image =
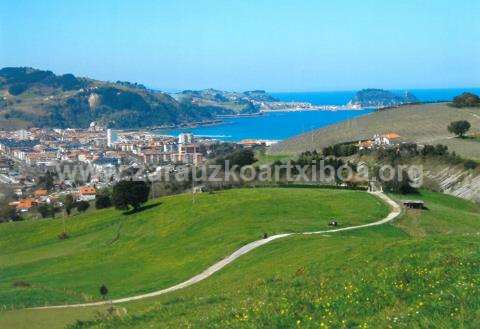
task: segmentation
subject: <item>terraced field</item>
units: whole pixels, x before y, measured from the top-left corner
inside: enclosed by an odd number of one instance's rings
[[[394,132],[400,135],[402,141],[435,144],[440,143],[448,146],[450,150],[454,151],[467,158],[480,159],[480,142],[473,140],[466,140],[455,138],[447,131],[447,127],[450,122],[460,120],[467,120],[472,124],[471,133],[476,134],[480,133],[480,108],[466,108],[460,109],[451,107],[444,103],[437,104],[412,105],[376,112],[347,121],[333,125],[297,136],[272,146],[268,153],[273,154],[297,154],[307,150],[320,149],[333,144],[371,138],[374,134]]]

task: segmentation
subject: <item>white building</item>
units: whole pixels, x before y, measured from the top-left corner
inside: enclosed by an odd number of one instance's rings
[[[118,136],[117,136],[116,132],[112,131],[112,129],[107,129],[107,145],[108,147],[112,147],[114,143],[118,140]]]
[[[190,144],[194,142],[194,138],[193,134],[189,133],[181,133],[180,135],[179,133],[178,140],[179,144]]]
[[[394,133],[389,133],[387,134],[382,134],[384,135],[378,134],[374,135],[373,140],[373,144],[378,147],[379,146],[389,146],[393,144],[394,144],[395,141],[401,137],[398,134]]]

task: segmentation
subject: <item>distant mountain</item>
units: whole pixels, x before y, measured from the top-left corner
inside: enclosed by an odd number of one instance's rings
[[[25,67],[7,67],[0,70],[0,128],[10,128],[36,126],[41,127],[87,127],[92,120],[113,128],[134,128],[163,125],[182,124],[212,120],[216,115],[223,114],[231,115],[258,112],[258,101],[273,99],[264,91],[254,91],[242,93],[226,92],[211,89],[200,91],[186,91],[172,96],[162,92],[149,89],[140,84],[123,81],[109,82],[77,77],[71,74],[56,75],[52,72]]]
[[[273,102],[277,100],[263,90],[247,91],[242,93],[238,92],[231,92],[212,89],[206,89],[204,90],[186,90],[180,93],[174,94],[172,96],[181,103],[190,103],[207,110],[212,111],[216,114],[250,114],[259,113],[261,102]]]
[[[380,108],[400,105],[405,104],[418,102],[418,99],[411,93],[407,92],[403,95],[399,95],[389,91],[381,89],[364,89],[357,92],[353,99],[347,105],[354,106],[365,107]]]

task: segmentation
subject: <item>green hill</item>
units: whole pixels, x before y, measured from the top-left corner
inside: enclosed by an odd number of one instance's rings
[[[167,94],[147,88],[140,84],[119,81],[115,82],[109,82],[77,77],[71,74],[56,75],[52,72],[23,67],[7,67],[0,70],[0,128],[6,129],[35,126],[44,127],[88,127],[90,122],[96,121],[108,126],[120,128],[134,128],[147,126],[166,125],[197,122],[214,119],[214,112],[206,108],[202,108],[188,102],[180,103]]]
[[[350,105],[356,105],[362,107],[367,107],[380,108],[400,105],[405,104],[418,102],[417,98],[411,93],[407,92],[403,95],[399,95],[395,93],[386,90],[380,89],[364,89],[357,92],[355,96],[349,102]]]
[[[465,120],[469,121],[472,126],[470,134],[480,134],[480,108],[476,107],[464,108],[456,108],[443,103],[435,104],[406,105],[386,110],[382,110],[300,135],[294,137],[272,146],[268,153],[275,154],[298,154],[306,150],[321,149],[334,144],[372,138],[373,134],[384,134],[392,132],[399,134],[401,138],[400,141],[405,141],[430,144],[443,144],[448,146],[450,150],[467,158],[480,159],[480,144],[477,140],[455,138],[447,131],[447,127],[452,121]]]
[[[382,218],[387,212],[387,208],[381,201],[363,192],[340,191],[316,189],[272,189],[262,188],[223,191],[213,194],[200,194],[193,207],[190,195],[166,197],[151,203],[147,209],[137,214],[127,215],[112,209],[98,211],[70,218],[67,225],[71,238],[61,242],[57,237],[62,228],[61,220],[30,221],[0,225],[0,259],[2,278],[0,285],[0,304],[7,308],[93,301],[99,299],[98,288],[103,283],[110,288],[112,299],[165,288],[188,279],[247,243],[257,240],[266,232],[270,235],[275,233],[309,231],[329,228],[326,223],[333,218],[338,218],[343,226],[369,222]],[[29,288],[17,288],[15,282],[29,283]]]
[[[150,89],[141,84],[124,81],[110,82],[78,77],[71,74],[56,75],[52,72],[25,67],[6,67],[0,70],[0,128],[7,129],[35,126],[44,127],[75,127],[86,128],[93,120],[111,127],[122,128],[135,128],[151,126],[187,124],[213,120],[218,115],[252,114],[259,112],[259,102],[276,100],[264,91],[229,92],[210,89],[198,91],[186,91],[173,95]]]
[[[479,206],[457,198],[429,192],[410,197],[424,200],[428,209],[408,211],[395,223],[356,231],[320,235],[296,236],[275,241],[249,253],[209,279],[184,290],[150,299],[118,305],[115,315],[95,315],[97,311],[105,312],[106,307],[51,310],[27,310],[9,311],[0,316],[0,327],[31,328],[59,328],[68,323],[77,323],[70,328],[202,328],[206,327],[231,328],[289,328],[293,327],[312,328],[368,328],[409,327],[476,328],[479,316],[480,294],[478,240],[480,229]],[[323,189],[326,194],[321,197],[314,195],[320,204],[337,199],[337,195]],[[348,205],[355,213],[371,213],[357,201]],[[280,191],[292,196],[296,204],[295,195],[301,191],[286,189]],[[32,234],[40,240],[45,232],[38,229]],[[293,213],[302,213],[306,205],[300,204]],[[246,193],[259,190],[238,190],[223,193]],[[305,190],[304,197],[323,190]],[[347,192],[349,196],[366,194]],[[288,212],[281,217],[291,218]],[[224,226],[224,233],[232,226]],[[179,239],[176,245],[182,245]]]
[[[243,114],[252,114],[259,113],[260,107],[258,102],[272,102],[277,100],[264,91],[260,90],[242,92],[231,92],[212,89],[206,89],[204,90],[186,90],[173,95],[174,98],[183,103],[185,102],[194,104],[200,108],[209,110],[220,115]]]

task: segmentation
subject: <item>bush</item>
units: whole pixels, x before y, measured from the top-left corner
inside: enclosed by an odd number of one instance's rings
[[[458,136],[459,137],[463,137],[469,129],[470,129],[471,125],[468,121],[462,120],[460,121],[455,121],[450,123],[450,124],[447,128],[449,132],[454,134]]]
[[[62,232],[62,233],[58,235],[58,237],[60,240],[64,240],[69,238],[69,236],[67,232]]]
[[[472,93],[470,93],[466,92],[454,98],[453,101],[452,105],[456,107],[469,107],[480,106],[480,97]]]
[[[12,221],[16,221],[21,219],[19,215],[17,213],[15,208],[5,204],[0,210],[0,222]]]
[[[11,86],[10,86],[8,90],[8,91],[10,94],[15,96],[20,94],[24,92],[27,88],[27,85],[25,84],[15,84]]]
[[[322,154],[325,156],[329,156],[344,157],[353,155],[357,153],[358,153],[359,149],[357,145],[350,143],[348,144],[336,144],[332,146],[327,147],[322,150]]]
[[[19,288],[26,288],[31,286],[31,284],[29,282],[21,280],[17,280],[12,283],[13,288],[14,287]]]
[[[39,205],[37,209],[38,213],[40,214],[42,218],[52,217],[53,218],[55,217],[55,213],[60,209],[55,208],[52,204],[48,204],[44,203],[44,204]]]
[[[417,189],[411,185],[413,183],[408,174],[408,172],[403,170],[401,173],[396,172],[392,180],[383,181],[381,180],[384,191],[391,193],[408,194],[414,194],[418,193]]]
[[[110,196],[106,195],[100,195],[96,197],[95,205],[96,209],[101,209],[108,208],[112,206],[112,202]]]
[[[217,164],[219,164],[223,166],[225,165],[225,161],[228,160],[231,169],[233,166],[237,166],[240,168],[244,166],[250,165],[254,163],[256,160],[254,154],[254,152],[250,149],[239,149],[228,155],[224,158],[220,158],[217,160]]]
[[[76,207],[79,212],[85,212],[90,206],[89,202],[85,201],[80,201],[76,203]]]
[[[113,205],[118,209],[123,210],[128,210],[130,206],[134,208],[135,211],[138,210],[143,203],[147,202],[150,190],[150,186],[146,182],[142,181],[121,181],[114,186],[112,196]]]
[[[471,160],[467,160],[464,164],[464,168],[468,170],[469,169],[475,169],[477,166],[478,165],[476,161]]]

